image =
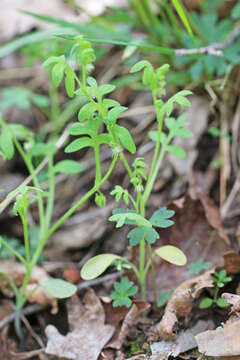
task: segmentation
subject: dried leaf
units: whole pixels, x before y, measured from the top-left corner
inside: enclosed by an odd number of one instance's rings
[[[240,273],[240,254],[234,251],[229,251],[224,254],[224,267],[226,270],[228,274],[236,274]]]
[[[222,328],[218,328],[215,330],[209,330],[199,334],[195,336],[198,346],[200,352],[207,356],[235,356],[240,355],[240,320],[238,319],[234,322],[226,325]]]
[[[166,340],[171,339],[176,336],[177,325],[178,323],[178,318],[187,316],[191,312],[192,308],[192,299],[196,298],[200,290],[204,288],[213,286],[211,275],[213,272],[213,270],[207,272],[202,275],[198,276],[184,282],[179,286],[176,289],[170,298],[167,305],[163,316],[160,322],[156,326],[156,330],[162,339]]]
[[[71,308],[72,310],[70,315],[69,313],[69,321],[72,331],[65,336],[61,335],[55,327],[51,325],[47,326],[45,330],[48,340],[46,349],[46,353],[52,355],[62,358],[79,360],[86,359],[97,360],[100,353],[104,346],[111,338],[115,329],[114,326],[105,324],[105,315],[103,307],[98,297],[94,294],[93,290],[89,289],[86,294],[83,301],[84,305],[78,302],[77,297],[74,298]]]

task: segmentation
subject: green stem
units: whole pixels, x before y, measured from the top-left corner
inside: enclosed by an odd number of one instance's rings
[[[26,263],[24,258],[15,250],[2,238],[1,237],[1,242],[4,246],[5,247],[17,258],[18,258],[18,259],[25,267],[25,263]]]
[[[41,240],[36,250],[32,259],[31,264],[32,267],[36,264],[48,238],[70,217],[75,211],[97,191],[98,191],[103,184],[108,178],[111,174],[118,158],[118,154],[115,154],[110,166],[106,174],[105,175],[98,184],[97,184],[90,190],[71,208],[49,229],[47,233]]]
[[[46,223],[46,229],[48,230],[50,226],[52,217],[54,204],[55,190],[55,174],[53,160],[53,156],[51,155],[48,160],[49,167],[48,168],[49,184],[49,188],[47,204],[46,211],[46,215],[45,219]]]
[[[145,280],[146,277],[145,272],[145,237],[143,237],[140,242],[139,255],[139,280],[141,287],[141,296],[144,301],[146,298]]]
[[[155,303],[157,303],[157,291],[156,276],[156,272],[155,265],[153,259],[153,254],[152,249],[150,244],[148,242],[148,248],[149,258],[151,266],[152,274],[152,281],[153,285],[154,299]]]
[[[23,195],[24,199],[23,197],[24,206],[23,213],[21,217],[22,222],[23,226],[24,240],[25,250],[26,264],[30,262],[30,250],[28,234],[28,230],[27,215],[27,202],[26,195]]]
[[[58,94],[58,92],[56,88],[53,84],[50,75],[49,78],[49,94],[51,107],[50,112],[50,119],[54,126],[55,133],[56,131],[57,133],[60,129],[61,124],[58,124],[58,119],[60,112]]]
[[[38,180],[36,175],[31,161],[28,156],[26,156],[20,144],[14,135],[13,134],[13,139],[16,147],[22,158],[33,180],[33,183],[35,187],[40,188]],[[43,200],[41,195],[39,191],[38,190],[37,194],[38,207],[39,213],[40,224],[41,234],[42,237],[45,232],[45,228],[46,230],[45,224],[44,209]]]
[[[101,181],[102,174],[101,173],[101,166],[100,155],[99,146],[98,144],[94,146],[94,151],[96,167],[95,186],[96,185]]]

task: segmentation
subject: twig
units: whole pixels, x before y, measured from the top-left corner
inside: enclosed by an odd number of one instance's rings
[[[239,37],[240,33],[240,25],[239,25],[232,31],[226,40],[222,43],[214,43],[209,45],[205,47],[196,48],[192,49],[178,49],[174,50],[174,54],[177,56],[181,56],[199,54],[211,55],[221,57],[224,55],[223,50],[231,46],[236,40]]]

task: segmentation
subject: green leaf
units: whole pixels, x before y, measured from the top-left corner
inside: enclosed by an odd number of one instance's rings
[[[121,213],[113,215],[107,220],[111,221],[115,221],[117,222],[116,227],[121,227],[125,224],[126,224],[126,219],[135,221],[138,226],[143,226],[152,227],[151,223],[149,221],[139,214],[130,212],[124,212],[126,213]]]
[[[157,305],[159,308],[163,306],[167,303],[174,291],[173,288],[172,290],[168,290],[162,291],[159,295],[157,302]]]
[[[63,160],[59,162],[54,166],[54,171],[57,173],[72,174],[76,174],[82,172],[84,169],[82,165],[78,162],[73,160]]]
[[[104,121],[107,124],[105,125],[115,124],[117,119],[120,114],[126,110],[127,110],[127,107],[119,106],[117,106],[115,107],[109,111],[107,116]]]
[[[136,285],[135,287],[134,285],[135,284],[126,277],[123,277],[120,282],[115,282],[114,285],[115,290],[112,292],[110,297],[114,300],[113,303],[113,307],[117,307],[122,306],[130,307],[132,302],[130,298],[130,296],[132,296],[136,294],[138,289]]]
[[[65,80],[65,87],[68,95],[71,99],[74,95],[75,87],[75,74],[73,69],[71,68],[67,68],[65,71],[66,75]]]
[[[55,64],[52,69],[51,74],[52,80],[55,87],[57,88],[60,84],[62,80],[64,75],[65,63],[60,62],[56,64]]]
[[[175,223],[171,220],[167,220],[172,217],[175,213],[173,210],[167,210],[166,207],[162,207],[164,208],[161,208],[155,212],[154,213],[150,219],[150,221],[152,225],[157,227],[166,228],[171,226]]]
[[[74,135],[91,135],[93,132],[91,125],[88,123],[82,124],[78,123],[74,123],[68,128],[69,134]]]
[[[59,299],[71,297],[73,295],[77,292],[77,287],[74,285],[68,282],[61,279],[50,279],[42,282],[40,284],[45,290],[47,292],[54,297]]]
[[[43,62],[42,67],[45,68],[46,68],[59,62],[60,58],[59,56],[52,56],[50,57],[46,60]]]
[[[203,262],[203,260],[201,257],[199,260],[194,263],[191,264],[187,266],[188,270],[189,270],[188,273],[190,274],[199,275],[202,270],[206,270],[213,264],[210,262]]]
[[[136,214],[136,210],[129,209],[125,209],[117,208],[118,209],[114,209],[112,212],[113,215],[120,214],[126,214],[128,215],[129,213]],[[124,223],[127,225],[137,225],[135,220],[127,218],[129,217],[127,216]]]
[[[205,309],[211,307],[211,306],[213,303],[213,299],[209,298],[204,298],[201,302],[199,306],[200,306],[201,309]]]
[[[156,231],[155,229],[148,227],[144,226],[140,226],[130,231],[127,236],[130,240],[130,244],[131,246],[135,246],[140,243],[140,242],[145,235],[145,237],[146,241],[150,244],[154,244],[159,237],[159,235]]]
[[[105,85],[101,85],[98,89],[98,95],[101,97],[105,95],[114,91],[116,87],[114,85],[108,84],[103,84]]]
[[[0,135],[0,147],[6,158],[9,160],[14,156],[14,145],[12,139],[11,132],[5,127],[2,131]]]
[[[168,145],[167,147],[167,151],[174,155],[175,156],[179,158],[185,158],[187,156],[185,151],[179,146],[175,145]]]
[[[54,154],[57,150],[56,146],[53,144],[49,143],[49,144],[42,143],[38,143],[36,144],[35,144],[31,151],[32,156],[49,156],[50,154]]]
[[[218,298],[216,302],[216,303],[219,307],[224,308],[230,306],[230,305],[226,300],[222,298]]]
[[[92,140],[88,137],[82,137],[80,138],[75,140],[68,145],[65,149],[65,153],[70,153],[75,152],[82,149],[86,147],[90,147],[94,145],[93,144]]]
[[[158,137],[158,132],[156,131],[149,131],[148,136],[149,134],[149,138],[153,141],[156,142]]]
[[[111,143],[111,136],[109,134],[105,133],[98,135],[97,140],[96,140],[99,145],[103,144],[107,144],[110,145]]]
[[[144,60],[137,62],[135,65],[134,64],[130,70],[130,73],[134,73],[139,71],[143,69],[144,67],[148,67],[151,66],[150,62],[146,61],[147,60]]]
[[[113,254],[102,254],[94,257],[88,260],[84,265],[81,270],[80,276],[81,274],[82,279],[87,280],[91,280],[96,278],[102,274],[113,262],[113,261],[117,259],[121,259],[121,257]]]
[[[175,132],[175,136],[179,136],[179,137],[184,139],[185,138],[189,138],[193,136],[193,134],[189,129],[185,128],[178,128],[180,129],[176,129]]]
[[[78,114],[78,119],[80,122],[88,119],[93,116],[93,115],[96,110],[93,104],[92,103],[88,103],[84,105],[83,105]]]
[[[131,135],[127,129],[121,126],[116,125],[115,127],[117,135],[119,138],[122,144],[129,152],[133,154],[136,152],[136,148],[135,144]]]
[[[158,256],[167,261],[171,263],[176,265],[181,266],[185,265],[187,260],[185,254],[178,248],[174,246],[170,245],[164,245],[166,246],[162,246],[155,250],[155,252]]]

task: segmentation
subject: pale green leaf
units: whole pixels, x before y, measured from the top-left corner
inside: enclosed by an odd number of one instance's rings
[[[40,284],[44,289],[45,291],[54,297],[59,299],[71,297],[73,295],[77,292],[77,287],[74,285],[68,282],[61,279],[50,279],[42,282]]]
[[[87,280],[91,280],[96,278],[102,274],[113,262],[114,260],[121,259],[121,257],[113,254],[102,254],[94,257],[88,260],[84,265],[81,270],[80,276],[81,274],[82,279]]]
[[[59,162],[54,166],[54,169],[56,173],[72,174],[76,174],[82,172],[84,169],[82,165],[78,162],[73,160],[63,160]]]
[[[162,246],[155,250],[155,252],[158,256],[167,261],[171,263],[176,265],[181,266],[185,265],[187,260],[185,254],[178,248],[174,246],[170,245],[164,245],[166,246]]]

